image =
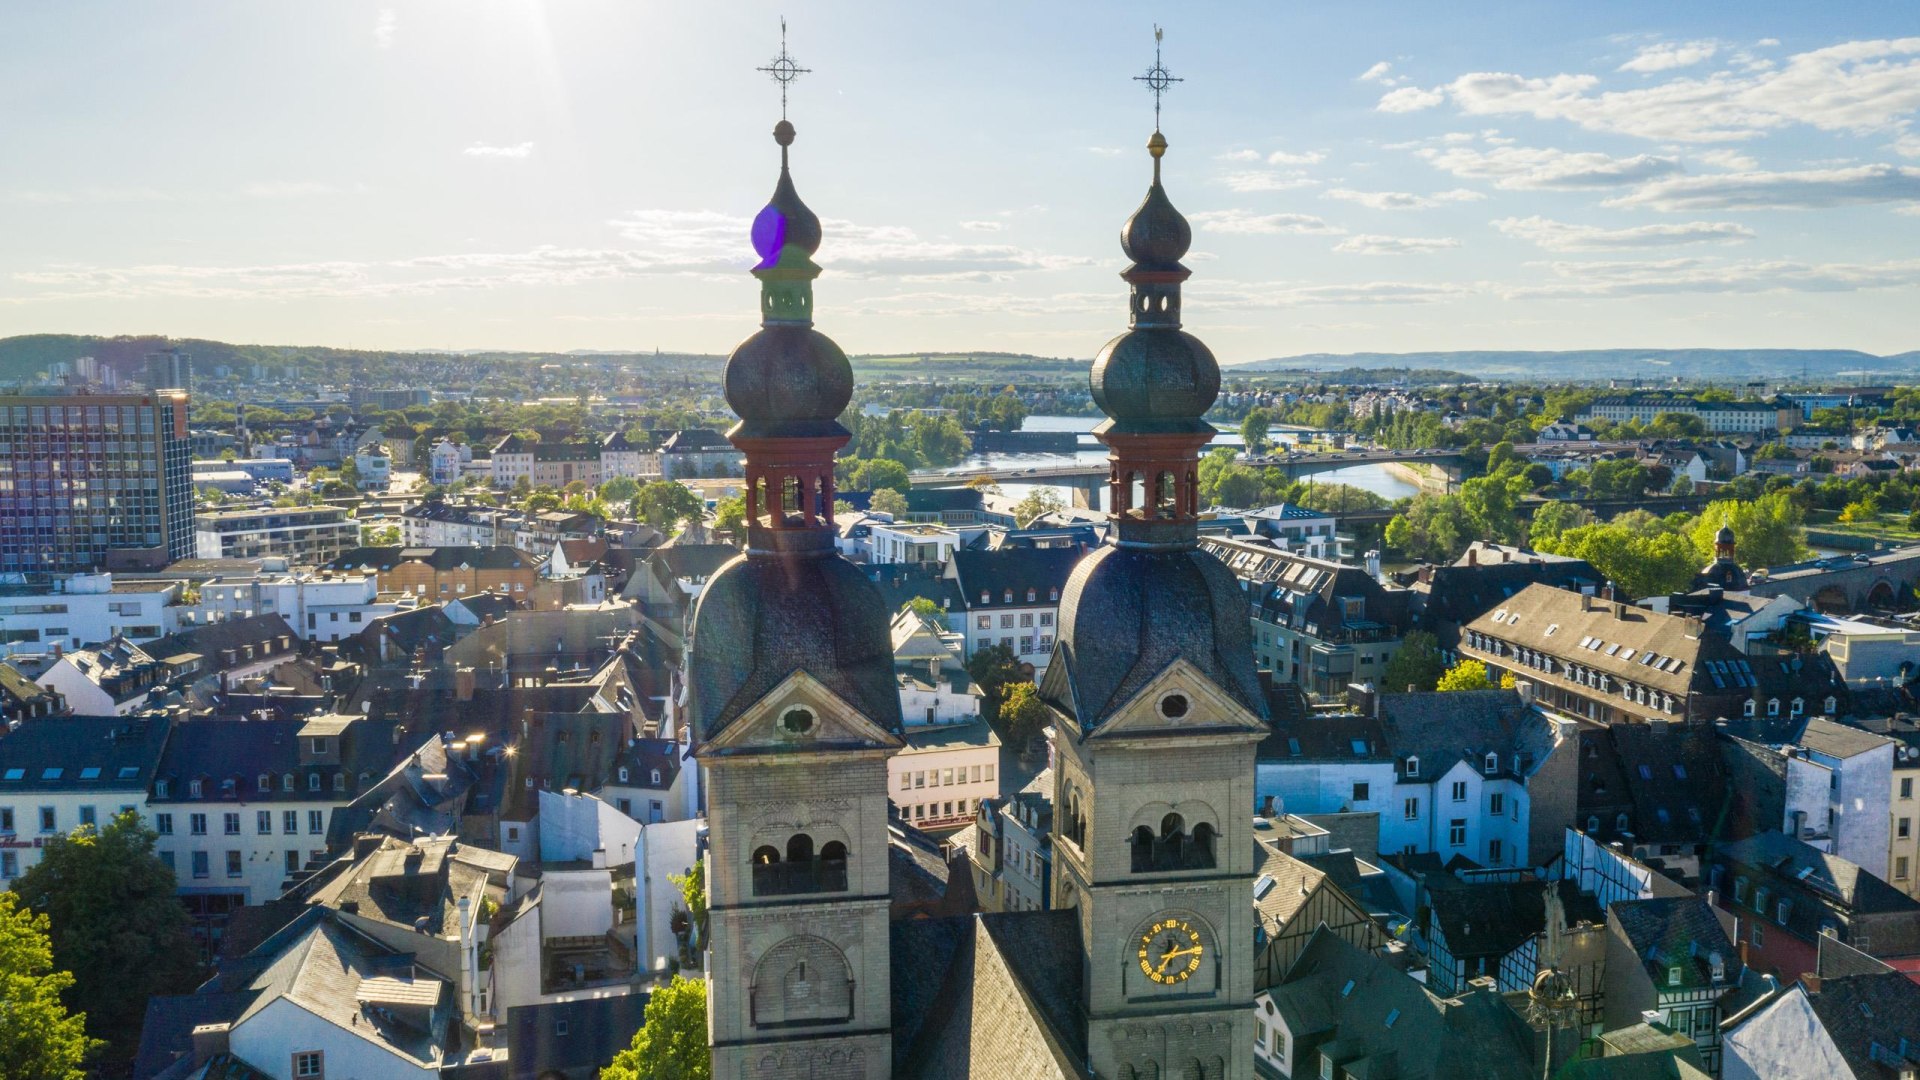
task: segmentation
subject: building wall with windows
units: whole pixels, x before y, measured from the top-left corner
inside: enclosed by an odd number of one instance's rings
[[[283,556],[296,565],[313,565],[326,562],[357,546],[361,535],[358,523],[347,518],[345,509],[332,506],[310,506],[228,510],[197,516],[194,527],[198,557],[206,559],[241,559],[268,556]]]
[[[0,396],[0,573],[93,571],[102,568],[158,568],[195,552],[192,479],[192,443],[187,424],[187,396],[183,391],[171,390],[136,395]]]
[[[0,586],[0,654],[43,651],[57,643],[69,649],[105,641],[119,635],[138,643],[173,633],[180,628],[177,603],[182,589],[178,582],[136,581],[114,582],[110,573],[78,574],[54,582],[52,586]]]

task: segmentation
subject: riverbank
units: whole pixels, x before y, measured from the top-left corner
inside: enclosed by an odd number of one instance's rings
[[[1414,485],[1423,493],[1446,494],[1451,487],[1444,471],[1433,466],[1421,463],[1387,462],[1381,466],[1391,476]]]

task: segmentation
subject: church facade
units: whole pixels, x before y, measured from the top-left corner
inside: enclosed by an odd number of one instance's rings
[[[904,745],[885,606],[877,588],[833,549],[833,460],[849,436],[836,420],[852,395],[851,369],[839,348],[812,326],[820,221],[798,198],[787,160],[795,131],[784,118],[774,132],[783,158],[775,195],[753,226],[763,325],[729,357],[725,391],[741,422],[727,436],[745,456],[749,550],[714,574],[698,602],[688,652],[688,713],[709,786],[710,1040],[719,1080],[875,1080],[886,1077],[1029,1077],[1223,1080],[1253,1076],[1254,749],[1269,729],[1241,595],[1231,573],[1197,546],[1197,455],[1214,434],[1203,418],[1219,390],[1219,370],[1208,348],[1180,325],[1190,228],[1159,182],[1165,137],[1152,134],[1153,183],[1123,232],[1130,328],[1103,348],[1091,371],[1093,395],[1108,418],[1096,432],[1109,451],[1115,520],[1110,542],[1079,563],[1061,597],[1058,641],[1039,690],[1055,721],[1053,910],[892,919],[897,862],[889,847],[887,759]]]

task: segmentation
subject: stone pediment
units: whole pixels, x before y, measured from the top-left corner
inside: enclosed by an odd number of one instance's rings
[[[1125,702],[1089,737],[1094,740],[1242,732],[1264,736],[1269,729],[1267,724],[1232,698],[1189,661],[1178,657]]]
[[[842,752],[856,749],[895,750],[904,745],[900,737],[885,730],[804,670],[796,670],[746,709],[701,750],[707,754],[797,754],[812,751]]]

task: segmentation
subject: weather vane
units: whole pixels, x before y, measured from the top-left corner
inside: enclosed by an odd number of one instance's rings
[[[786,23],[783,17],[781,23],[782,40],[779,54],[767,65],[756,69],[769,74],[780,86],[782,109],[782,118],[786,120],[788,91],[789,86],[803,74],[810,73],[810,69],[800,67],[787,50],[786,41]]]
[[[1143,82],[1155,97],[1155,129],[1159,128],[1162,96],[1169,90],[1172,84],[1183,80],[1173,76],[1162,64],[1160,47],[1164,31],[1156,24],[1154,32],[1156,41],[1155,62],[1144,75],[1134,77],[1135,81]]]

